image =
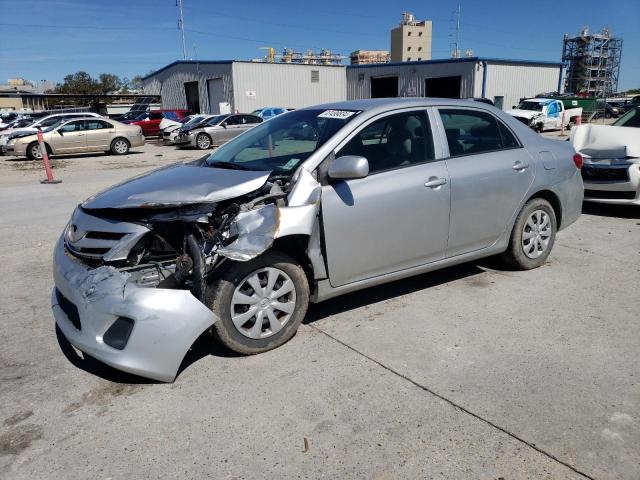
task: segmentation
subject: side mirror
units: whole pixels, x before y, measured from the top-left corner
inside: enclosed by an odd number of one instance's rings
[[[220,125],[224,128],[225,128],[226,130],[227,126],[226,122],[222,122]]]
[[[327,175],[333,179],[354,179],[366,177],[369,173],[369,167],[368,160],[364,157],[358,156],[346,155],[335,159],[329,168]]]
[[[57,131],[61,137],[62,135],[63,137],[63,131],[61,130],[57,130]]]
[[[514,105],[513,104],[512,109],[515,109],[518,108]]]

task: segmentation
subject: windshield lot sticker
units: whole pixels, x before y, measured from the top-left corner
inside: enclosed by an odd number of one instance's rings
[[[286,170],[289,170],[296,166],[299,161],[299,159],[295,158],[293,158],[289,160],[282,168]]]
[[[340,119],[344,119],[348,118],[358,112],[353,111],[334,110],[327,110],[318,115],[318,118],[327,118]]]

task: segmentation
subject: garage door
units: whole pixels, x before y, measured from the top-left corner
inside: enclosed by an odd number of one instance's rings
[[[425,96],[429,97],[452,98],[457,99],[461,98],[461,76],[453,76],[447,77],[429,78],[425,79]]]
[[[222,78],[216,78],[207,80],[207,87],[209,103],[209,114],[220,114],[220,103],[225,101],[224,97],[223,82]]]
[[[398,97],[398,78],[396,75],[391,77],[385,77],[371,78],[371,98],[381,98]]]

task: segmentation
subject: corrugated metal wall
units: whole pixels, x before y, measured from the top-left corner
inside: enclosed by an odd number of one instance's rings
[[[234,108],[242,112],[250,112],[256,109],[271,106],[290,108],[299,108],[322,103],[346,100],[346,88],[345,67],[335,66],[304,65],[294,64],[246,62],[233,62],[233,81],[235,96]],[[311,83],[311,74],[313,70],[320,72],[318,82]]]
[[[463,98],[473,96],[474,88],[474,75],[476,67],[476,62],[457,62],[451,63],[392,65],[377,65],[347,69],[347,99],[358,99],[371,98],[371,77],[398,76],[398,95],[402,97],[409,96],[425,96],[425,79],[437,77],[456,76],[461,76],[461,94]]]
[[[512,63],[499,64],[487,62],[486,88],[485,96],[493,101],[496,96],[504,96],[503,110],[507,110],[518,103],[520,98],[532,97],[540,93],[557,91],[561,67],[553,65],[531,65]],[[476,98],[482,96],[482,65],[476,77],[475,94]]]
[[[184,86],[185,82],[199,81],[200,112],[205,113],[210,112],[207,88],[207,80],[214,78],[223,78],[224,100],[233,105],[232,63],[224,63],[218,64],[204,63],[190,64],[178,64],[156,74],[144,81],[144,92],[150,94],[160,94],[162,98],[162,108],[186,109],[186,98]]]

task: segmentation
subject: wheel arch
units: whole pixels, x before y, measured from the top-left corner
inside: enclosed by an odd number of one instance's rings
[[[556,218],[558,231],[562,224],[562,205],[559,197],[553,191],[544,189],[538,191],[533,194],[526,200],[525,204],[531,200],[535,198],[542,198],[550,203],[554,211]]]
[[[47,154],[50,155],[55,154],[55,153],[50,144],[48,144],[45,140],[44,144],[47,151]],[[32,145],[37,144],[38,144],[38,141],[36,140],[32,140],[27,146],[25,151],[27,152],[30,149]]]
[[[127,137],[121,135],[113,138],[110,144],[110,146],[113,146],[114,143],[119,140],[124,140],[131,148],[131,143]]]
[[[276,238],[270,250],[276,250],[290,256],[300,264],[306,274],[310,290],[310,294],[315,292],[315,279],[313,265],[307,253],[307,248],[310,236],[302,234],[295,234],[282,237]]]

